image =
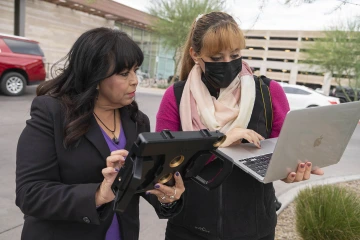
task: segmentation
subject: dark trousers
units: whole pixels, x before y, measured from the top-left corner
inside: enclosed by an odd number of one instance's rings
[[[165,240],[214,240],[218,240],[218,238],[214,236],[199,232],[191,231],[189,229],[179,226],[174,225],[168,222],[165,235]],[[264,237],[256,239],[257,240],[274,240],[275,238],[275,229],[274,232]],[[231,240],[235,240],[237,239],[233,239]],[[250,239],[253,240],[253,239],[254,238]]]

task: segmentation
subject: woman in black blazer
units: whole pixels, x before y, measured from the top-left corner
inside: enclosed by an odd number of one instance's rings
[[[18,143],[16,175],[16,203],[24,214],[25,221],[21,239],[52,240],[77,240],[81,239],[92,240],[104,239],[109,240],[136,240],[139,235],[139,195],[135,195],[123,214],[115,214],[112,210],[113,193],[110,187],[123,163],[129,149],[139,133],[151,131],[148,117],[139,110],[134,99],[137,83],[136,70],[142,64],[143,55],[139,47],[123,32],[106,28],[97,28],[86,32],[76,41],[68,55],[63,69],[57,77],[40,85],[37,90],[37,96],[33,101],[30,113],[31,117],[21,135]],[[181,210],[182,206],[181,194],[185,191],[180,174],[176,173],[176,184],[174,189],[160,184],[142,196],[152,204],[160,218],[170,218]]]

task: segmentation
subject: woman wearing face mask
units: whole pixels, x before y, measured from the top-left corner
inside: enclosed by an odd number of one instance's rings
[[[182,80],[166,90],[157,115],[156,131],[160,131],[164,129],[190,131],[206,128],[212,131],[219,130],[227,135],[227,139],[221,147],[239,143],[243,138],[260,148],[260,141],[264,139],[278,136],[286,114],[289,110],[287,99],[280,85],[274,81],[269,82],[273,113],[273,125],[271,131],[266,130],[265,116],[262,111],[264,108],[259,89],[258,80],[255,80],[249,67],[241,58],[241,51],[245,46],[245,40],[243,34],[234,20],[230,15],[220,12],[213,12],[200,17],[193,23],[184,48],[180,78]],[[274,239],[276,222],[275,195],[273,183],[263,184],[235,166],[230,176],[216,190],[206,191],[192,181],[186,182],[185,205],[181,213],[168,221],[166,232],[166,240],[210,239],[235,240],[267,240]],[[289,183],[309,179],[311,172],[311,162],[299,164],[297,171],[290,173],[284,182]],[[178,87],[182,89],[181,101],[178,106],[175,92]],[[322,170],[318,169],[314,174],[322,174]]]

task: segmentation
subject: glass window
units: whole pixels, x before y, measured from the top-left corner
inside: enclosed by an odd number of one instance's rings
[[[294,92],[294,88],[288,87],[283,87],[285,93],[292,94],[296,93]]]
[[[37,43],[22,41],[17,40],[13,39],[3,38],[4,41],[8,46],[12,52],[17,53],[24,54],[35,55],[44,56],[43,52],[42,51]]]
[[[149,67],[150,65],[149,72],[150,77],[157,77],[155,76],[156,74],[156,66],[157,68],[156,56],[150,56],[150,62]]]
[[[311,93],[307,91],[300,89],[295,89],[297,90],[296,93],[296,94],[305,95],[310,95]]]
[[[142,49],[145,54],[150,54],[151,46],[151,44],[150,33],[146,31],[144,31],[143,34],[143,39],[142,43],[143,41]]]
[[[115,25],[118,29],[122,31],[122,27],[124,25],[118,22],[115,22]]]
[[[301,89],[285,86],[283,88],[285,93],[290,94],[306,95],[310,95],[311,93],[307,91]]]
[[[140,48],[142,48],[142,30],[140,29],[134,28],[133,31],[133,40],[137,43]]]
[[[122,31],[123,31],[128,34],[128,35],[131,39],[133,36],[133,28],[129,26],[125,25],[122,25]]]
[[[141,71],[144,73],[145,73],[144,79],[145,78],[149,78],[150,67],[149,64],[149,56],[148,54],[144,54],[144,60],[141,67]]]
[[[151,36],[151,47],[150,54],[154,56],[156,56],[158,54],[159,44],[159,38],[157,34],[152,33]]]

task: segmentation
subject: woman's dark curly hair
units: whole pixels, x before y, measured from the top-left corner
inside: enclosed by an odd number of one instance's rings
[[[65,61],[64,67],[60,70],[60,74],[53,79],[45,82],[38,86],[37,91],[37,95],[49,95],[60,100],[65,110],[64,147],[76,146],[83,135],[88,131],[93,113],[94,105],[97,94],[96,86],[103,80],[126,69],[130,69],[133,67],[141,66],[144,58],[141,50],[137,44],[127,36],[127,34],[121,31],[103,27],[90,30],[82,34],[76,41],[69,52],[61,61]],[[124,107],[128,110],[133,121],[143,125],[143,119],[139,119],[138,114],[138,104],[134,101],[129,105]]]

